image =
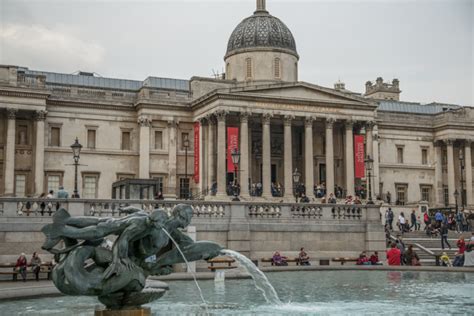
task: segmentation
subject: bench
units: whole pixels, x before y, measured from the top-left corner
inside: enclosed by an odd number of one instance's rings
[[[296,263],[296,265],[299,265],[300,263],[299,258],[286,257],[285,262],[290,263]],[[270,262],[273,267],[274,264],[272,258],[261,258],[260,262]]]
[[[358,258],[350,258],[344,257],[346,258],[332,258],[331,260],[334,262],[340,262],[342,266],[343,265],[345,264],[343,263],[350,262],[357,262],[358,260]]]
[[[0,275],[12,275],[12,280],[17,282],[18,278],[18,274],[20,274],[19,270],[15,270],[15,263],[0,263],[0,268],[6,269],[10,269],[10,271],[0,271]],[[46,273],[47,280],[51,280],[51,276],[52,270],[53,267],[51,262],[42,262],[40,266],[40,273]],[[34,275],[34,273],[31,269],[31,264],[28,264],[28,267],[26,271],[27,275],[32,274]]]
[[[235,261],[235,259],[233,259],[225,257],[222,257],[218,258],[214,258],[206,261],[211,265],[207,267],[213,272],[217,270],[220,270],[233,269],[238,267],[232,265]]]

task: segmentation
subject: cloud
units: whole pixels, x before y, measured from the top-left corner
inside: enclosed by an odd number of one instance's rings
[[[70,72],[76,70],[80,70],[96,69],[103,62],[105,54],[105,50],[101,45],[81,39],[64,29],[51,29],[41,25],[6,24],[0,31],[0,63],[5,64],[11,64],[23,66],[35,65],[37,68],[50,70]]]

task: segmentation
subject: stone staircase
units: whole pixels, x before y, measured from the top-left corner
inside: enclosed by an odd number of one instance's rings
[[[420,261],[422,265],[432,266],[436,265],[436,256],[440,256],[443,251],[447,253],[451,260],[453,260],[458,249],[456,243],[460,235],[454,231],[450,231],[448,235],[448,241],[451,246],[451,250],[447,247],[443,250],[441,247],[441,237],[435,237],[431,238],[423,231],[416,231],[403,234],[403,239],[406,246],[408,247],[409,244],[413,244],[414,249],[420,258]],[[466,232],[463,234],[466,239],[466,243],[468,241],[468,237],[471,234]]]

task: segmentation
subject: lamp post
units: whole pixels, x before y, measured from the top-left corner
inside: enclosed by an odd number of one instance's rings
[[[233,193],[234,197],[232,201],[240,201],[240,199],[238,197],[239,191],[238,193],[237,178],[238,167],[240,160],[240,153],[238,149],[233,149],[231,155],[232,160],[234,167],[234,178]]]
[[[368,155],[364,162],[365,162],[366,170],[367,170],[368,186],[368,197],[367,204],[374,204],[373,200],[372,199],[371,180],[372,175],[371,174],[372,169],[374,160]]]
[[[78,191],[78,168],[80,156],[80,152],[82,148],[82,146],[79,142],[77,137],[76,136],[75,142],[70,146],[73,152],[73,156],[75,169],[74,191],[72,195],[72,198],[80,198]]]
[[[183,146],[185,150],[185,188],[184,192],[186,201],[189,197],[189,184],[188,179],[187,164],[188,152],[189,144],[189,140],[187,135],[186,135],[183,142]]]
[[[458,212],[458,202],[459,192],[456,190],[458,189],[456,189],[453,194],[455,198],[455,205],[456,215]]]
[[[293,173],[293,186],[295,198],[295,202],[297,203],[298,202],[299,184],[299,180],[301,175],[298,171],[296,167],[295,170]]]
[[[464,207],[465,207],[465,201],[464,186],[464,182],[463,175],[465,166],[464,163],[464,157],[462,149],[460,149],[459,152],[459,157],[461,173],[460,173],[461,191],[461,206]]]

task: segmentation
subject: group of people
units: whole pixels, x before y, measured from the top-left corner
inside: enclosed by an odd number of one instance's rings
[[[421,265],[419,256],[418,255],[411,244],[407,248],[401,236],[397,236],[397,240],[391,243],[389,248],[386,253],[387,261],[388,265],[398,266],[402,265],[413,266],[419,266]]]
[[[378,253],[376,250],[369,258],[367,255],[365,251],[363,251],[359,256],[359,257],[356,263],[358,265],[382,265],[382,264],[379,260]]]
[[[48,193],[44,193],[40,194],[39,198],[43,200],[39,204],[39,211],[42,217],[46,214],[52,215],[54,207],[57,210],[60,206],[59,201],[53,204],[52,201],[48,201],[48,199],[69,199],[69,193],[65,190],[63,186],[60,186],[56,194],[55,194],[54,190],[49,190]],[[18,215],[26,214],[28,217],[32,211],[33,207],[33,203],[31,201],[27,201],[19,208]]]
[[[34,274],[37,282],[38,280],[39,282],[39,274],[41,270],[41,266],[42,262],[40,258],[36,252],[34,252],[32,258],[31,257],[29,264],[28,262],[25,253],[22,253],[17,260],[14,269],[16,271],[18,271],[22,278],[23,282],[26,282],[27,274],[27,270],[29,266]]]
[[[288,257],[281,255],[279,251],[275,251],[272,257],[272,265],[277,266],[287,266],[288,264],[287,259],[288,261]],[[305,247],[301,247],[298,256],[297,261],[299,265],[304,266],[309,266],[310,264],[309,257],[304,248]]]

